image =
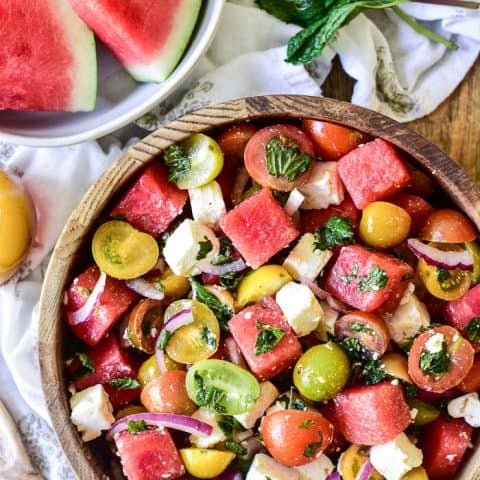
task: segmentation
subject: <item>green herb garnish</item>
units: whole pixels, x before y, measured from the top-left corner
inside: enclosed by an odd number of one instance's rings
[[[352,360],[356,361],[362,358],[362,348],[360,343],[358,339],[353,337],[348,337],[339,342],[339,346],[343,349]]]
[[[384,380],[385,380],[391,377],[386,373],[382,367],[377,361],[373,360],[369,360],[365,365],[363,369],[362,373],[364,380],[367,385],[371,385],[379,383]]]
[[[140,433],[141,432],[146,431],[148,428],[146,422],[143,420],[133,421],[135,420],[129,420],[131,421],[127,421],[128,432],[132,434]]]
[[[311,419],[310,419],[303,422],[298,425],[298,428],[305,429],[309,428],[315,425],[315,421]]]
[[[248,450],[237,441],[230,438],[226,440],[225,440],[224,444],[227,449],[240,456],[245,456],[248,452]]]
[[[215,349],[217,344],[216,338],[214,334],[209,328],[205,326],[201,332],[200,337],[203,342],[209,347],[213,349]]]
[[[430,352],[427,350],[424,351],[421,356],[419,362],[419,366],[422,371],[428,374],[433,376],[438,375],[445,372],[450,368],[451,360],[448,352],[447,343],[443,340],[441,350],[438,352]]]
[[[469,340],[475,343],[480,343],[480,317],[475,317],[468,323],[464,330],[466,335]]]
[[[355,239],[354,235],[352,218],[348,217],[333,216],[314,233],[315,238],[314,249],[323,250],[331,249],[335,246],[340,245],[345,245],[354,243]]]
[[[290,387],[290,392],[281,395],[276,401],[283,403],[285,407],[285,409],[289,410],[291,409],[303,411],[307,409],[307,407],[304,401],[297,393],[294,388],[295,387]]]
[[[266,165],[269,174],[276,177],[284,176],[289,182],[294,180],[307,171],[312,159],[308,154],[301,152],[298,146],[290,138],[283,136],[278,136],[273,138],[266,144]]]
[[[257,336],[255,344],[255,355],[260,356],[258,355],[264,354],[270,351],[277,346],[284,336],[286,332],[284,330],[265,323],[257,322],[255,327],[262,330]]]
[[[191,167],[191,161],[190,157],[186,154],[181,146],[177,144],[174,144],[167,148],[164,153],[164,162],[169,170],[168,181],[174,183],[181,179],[190,171]]]
[[[198,253],[196,257],[196,260],[200,260],[204,259],[213,248],[212,242],[206,237],[204,237],[204,241],[200,241],[199,244],[199,249]]]
[[[373,269],[369,271],[367,275],[360,277],[357,286],[357,292],[367,292],[378,291],[386,287],[388,281],[388,277],[385,270],[379,268],[377,264]]]
[[[231,437],[234,433],[246,431],[242,424],[231,415],[224,415],[216,422],[226,437]]]
[[[74,380],[82,377],[88,374],[95,372],[95,368],[93,363],[86,353],[78,352],[74,354],[80,360],[80,366],[76,370],[73,375]]]
[[[232,256],[234,252],[234,248],[232,243],[229,238],[225,236],[220,236],[219,241],[220,245],[219,254],[214,257],[210,262],[214,265],[221,265],[233,262],[233,258]]]
[[[357,278],[359,269],[358,264],[354,264],[352,270],[351,274],[347,275],[338,275],[338,277],[341,281],[347,285],[351,283]]]
[[[221,286],[230,290],[235,290],[238,286],[241,281],[244,277],[246,275],[240,274],[237,272],[228,272],[220,276],[219,280],[220,286]]]
[[[108,382],[110,386],[120,390],[133,389],[140,388],[140,383],[136,379],[129,377],[120,377],[122,378],[118,378],[112,379]]]
[[[170,331],[166,330],[164,330],[161,332],[161,336],[160,336],[158,349],[164,351],[172,335]]]
[[[226,395],[225,391],[217,387],[213,386],[205,386],[203,379],[199,373],[195,371],[194,376],[194,380],[197,390],[196,394],[195,401],[199,406],[207,408],[207,409],[216,411],[218,413],[225,413],[225,407],[220,403],[225,399]]]
[[[315,443],[308,444],[304,449],[304,456],[308,458],[310,458],[314,457],[317,452],[322,446],[322,442],[313,442]]]

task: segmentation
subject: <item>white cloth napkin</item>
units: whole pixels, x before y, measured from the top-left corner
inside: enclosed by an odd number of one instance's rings
[[[321,95],[321,86],[329,72],[333,58],[338,54],[344,68],[356,81],[352,102],[377,110],[401,121],[408,121],[430,113],[455,89],[477,57],[480,50],[480,13],[462,9],[411,4],[403,5],[403,9],[438,32],[455,40],[461,47],[459,51],[451,52],[417,34],[390,12],[379,11],[361,15],[340,31],[322,57],[307,68],[284,63],[286,42],[298,30],[297,26],[284,24],[255,7],[252,0],[237,0],[227,3],[217,36],[207,55],[198,65],[188,81],[177,93],[136,123],[148,131],[186,112],[202,106],[245,96],[279,93]],[[0,288],[0,398],[12,413],[34,464],[47,479],[69,479],[73,476],[48,425],[48,417],[41,392],[35,349],[37,321],[37,304],[48,256],[63,225],[87,188],[120,155],[120,147],[110,138],[102,140],[102,149],[97,142],[59,149],[33,149],[0,142],[0,166],[21,174],[38,210],[40,227],[37,242],[20,273]]]

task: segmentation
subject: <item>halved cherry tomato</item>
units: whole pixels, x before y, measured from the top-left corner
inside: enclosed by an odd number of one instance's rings
[[[473,271],[471,273],[472,284],[476,284],[480,282],[480,248],[477,242],[467,242],[465,245],[466,248],[472,255],[474,263]]]
[[[312,139],[314,143],[316,153],[324,160],[331,161],[336,161],[348,153],[360,144],[364,143],[368,140],[368,136],[360,132],[344,126],[329,122],[307,119],[302,122],[302,128]]]
[[[313,144],[306,134],[296,127],[285,124],[279,124],[261,129],[250,139],[245,149],[244,159],[246,169],[255,182],[263,186],[282,191],[290,191],[297,187],[304,185],[308,180],[315,156]],[[283,145],[298,149],[300,153],[304,153],[310,156],[312,160],[307,170],[292,181],[287,180],[284,176],[277,176],[270,175],[267,169],[267,156],[266,149],[269,142],[276,138]]]
[[[476,356],[474,360],[473,365],[466,377],[459,383],[457,387],[461,392],[468,393],[472,393],[480,390],[480,357]]]
[[[186,372],[179,370],[171,370],[163,373],[159,376],[153,379],[145,385],[141,393],[140,399],[145,408],[150,412],[161,413],[172,413],[186,415],[190,415],[198,408],[190,399],[187,393],[186,384]]]
[[[434,242],[457,243],[461,243],[473,241],[478,237],[478,232],[473,224],[464,214],[452,209],[440,209],[434,211],[428,215],[423,226],[420,231],[419,235],[420,239]]]
[[[229,127],[218,136],[217,141],[225,157],[232,157],[239,160],[243,159],[245,148],[250,138],[259,130],[256,126],[250,123],[240,123]]]
[[[309,463],[319,456],[329,445],[333,437],[333,425],[319,413],[312,411],[280,410],[263,417],[260,429],[266,447],[270,454],[281,463],[290,466],[297,466]]]
[[[343,480],[356,480],[360,471],[365,463],[369,460],[369,448],[361,445],[352,444],[340,457],[338,465],[338,471],[341,472],[341,476]],[[382,480],[384,477],[379,474],[374,468],[367,480]]]
[[[128,326],[128,337],[134,347],[148,354],[153,354],[155,349],[155,342],[163,324],[164,305],[162,301],[147,299],[143,299],[133,308],[129,315]]]
[[[400,193],[388,199],[388,201],[403,208],[410,216],[411,220],[411,225],[409,235],[411,236],[416,234],[423,225],[426,218],[434,209],[428,202],[421,197],[417,195],[406,193]]]
[[[138,371],[137,376],[138,381],[144,386],[153,379],[159,376],[161,373],[159,368],[157,359],[155,354],[154,354],[142,363]],[[164,357],[166,369],[169,370],[181,370],[184,366],[172,360],[166,354]]]
[[[389,352],[382,356],[379,362],[380,367],[384,369],[385,373],[386,373],[392,377],[397,378],[405,382],[409,383],[413,383],[408,373],[408,361],[404,354],[393,352]]]
[[[338,318],[335,324],[335,336],[341,340],[347,337],[358,339],[363,353],[367,358],[378,359],[384,354],[390,341],[390,335],[387,327],[381,317],[373,313],[358,311],[352,311]]]
[[[409,354],[408,366],[409,374],[415,384],[421,389],[437,393],[442,393],[458,385],[468,374],[473,364],[474,358],[474,350],[471,344],[453,327],[444,325],[426,331],[415,339]],[[446,346],[446,351],[436,353],[427,348],[429,340],[436,334],[441,334],[442,346]]]

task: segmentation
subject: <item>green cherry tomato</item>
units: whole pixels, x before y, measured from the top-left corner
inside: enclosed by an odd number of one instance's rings
[[[440,415],[440,411],[432,405],[428,403],[418,399],[409,399],[407,402],[410,408],[415,414],[413,419],[416,426],[422,426],[432,422]]]
[[[196,362],[188,371],[186,380],[187,392],[190,398],[198,405],[214,412],[231,415],[240,414],[249,410],[260,395],[260,386],[255,377],[245,369],[226,361],[213,359]]]
[[[350,364],[347,355],[338,345],[330,341],[327,343],[315,346],[306,351],[298,361],[294,368],[293,379],[295,386],[303,396],[312,401],[319,401],[328,400],[334,397],[345,385],[349,379],[350,371]]]

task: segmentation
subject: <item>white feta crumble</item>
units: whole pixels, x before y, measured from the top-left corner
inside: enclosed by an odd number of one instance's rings
[[[233,415],[245,428],[249,429],[253,428],[257,420],[261,418],[269,406],[273,404],[279,395],[277,388],[270,382],[267,381],[260,384],[260,395],[251,408],[246,412],[242,414]]]
[[[285,317],[297,336],[303,336],[307,335],[316,329],[324,316],[322,308],[312,292],[306,285],[300,284],[293,282],[289,282],[282,287],[276,294],[275,298]]]
[[[258,453],[254,458],[246,477],[246,480],[265,480],[268,478],[272,480],[301,480],[300,473],[295,469],[281,464],[266,454]]]
[[[194,220],[204,224],[210,227],[216,227],[221,217],[226,213],[226,209],[221,188],[217,181],[212,181],[206,185],[188,190],[192,212]]]
[[[400,480],[406,473],[422,464],[423,458],[423,452],[411,442],[405,433],[401,433],[394,439],[384,444],[373,446],[370,450],[370,461],[375,469],[388,480]]]
[[[334,335],[335,324],[337,320],[340,315],[337,311],[330,307],[326,301],[321,301],[320,304],[324,313],[324,321],[326,329],[329,334]]]
[[[83,441],[88,442],[100,436],[102,431],[109,429],[115,420],[113,413],[113,409],[108,396],[104,388],[101,384],[97,384],[74,394],[70,399],[71,417],[72,422],[82,434]]]
[[[441,352],[444,340],[445,339],[443,334],[441,333],[436,333],[430,337],[425,343],[425,350],[431,353],[437,353]]]
[[[218,419],[216,414],[209,411],[202,407],[201,407],[193,413],[192,417],[204,422],[212,426],[212,432],[209,436],[203,435],[198,435],[194,434],[190,435],[189,439],[192,444],[199,448],[210,448],[221,442],[226,440],[224,433],[219,426],[217,422]]]
[[[326,455],[322,454],[320,456],[311,462],[300,466],[292,467],[300,473],[300,480],[325,480],[328,476],[334,470],[334,466],[330,459]]]
[[[475,428],[480,427],[480,401],[478,393],[469,393],[456,398],[450,401],[447,408],[449,415],[455,418],[461,418],[463,417],[468,424]]]

